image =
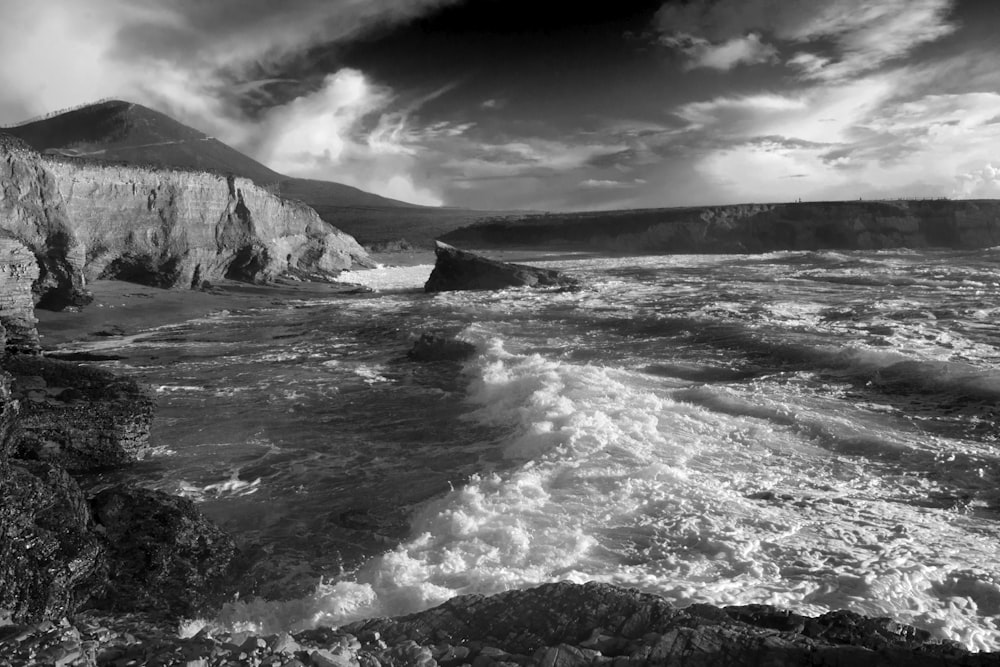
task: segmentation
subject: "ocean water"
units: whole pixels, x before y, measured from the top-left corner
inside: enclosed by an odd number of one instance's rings
[[[417,611],[464,593],[490,593],[557,580],[609,582],[663,595],[677,605],[769,603],[812,615],[839,608],[892,617],[979,650],[1000,649],[1000,328],[1000,248],[971,252],[917,251],[781,253],[749,256],[562,257],[532,262],[581,277],[582,288],[422,294],[429,266],[372,269],[343,276],[376,292],[229,312],[147,332],[113,343],[124,359],[106,365],[152,384],[158,395],[154,456],[120,475],[189,497],[237,537],[256,562],[245,593],[214,618],[193,620],[189,632],[204,625],[267,632]],[[419,334],[437,329],[475,344],[476,354],[463,364],[411,362],[405,354]]]

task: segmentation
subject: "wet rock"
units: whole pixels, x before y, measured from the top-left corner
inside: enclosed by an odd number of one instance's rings
[[[424,362],[449,361],[462,361],[473,355],[476,349],[473,344],[449,337],[439,332],[424,333],[414,344],[407,356],[410,360]]]
[[[71,614],[88,598],[103,587],[107,571],[106,552],[101,542],[92,531],[93,525],[88,505],[78,485],[63,469],[45,462],[14,461],[8,461],[0,475],[0,605],[0,609],[8,609],[14,622],[33,622]]]
[[[172,618],[194,616],[219,605],[231,596],[234,589],[233,579],[238,565],[236,548],[232,538],[201,514],[190,500],[153,490],[130,486],[120,486],[102,491],[91,500],[94,518],[104,531],[108,546],[111,574],[106,592],[96,603],[99,608],[117,611],[150,611]]]
[[[21,435],[15,453],[19,458],[41,460],[60,464],[72,472],[88,471],[133,462],[143,457],[148,449],[148,436],[153,414],[153,399],[134,380],[117,376],[102,370],[32,355],[10,355],[4,362],[4,368],[14,376],[13,396],[23,399],[20,420]]]
[[[969,653],[951,642],[931,640],[925,633],[884,619],[868,619],[843,611],[812,618],[761,605],[720,609],[709,605],[695,605],[677,610],[661,597],[601,584],[579,585],[559,582],[524,591],[511,591],[492,596],[473,595],[457,597],[433,609],[394,619],[370,619],[345,626],[340,630],[359,634],[379,632],[391,647],[407,642],[430,646],[441,633],[473,640],[508,655],[487,656],[492,664],[521,661],[521,656],[531,656],[531,664],[572,665],[592,664],[737,666],[841,664],[857,667],[864,665],[988,665],[997,657]],[[613,658],[598,651],[597,645],[611,649],[618,654]]]
[[[433,292],[463,290],[491,290],[522,286],[553,286],[566,287],[578,285],[576,280],[558,271],[492,260],[470,252],[463,251],[441,242],[436,242],[436,264],[424,288],[426,292]]]

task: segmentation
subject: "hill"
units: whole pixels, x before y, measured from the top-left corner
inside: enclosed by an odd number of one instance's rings
[[[218,140],[152,109],[131,102],[112,100],[85,106],[45,118],[0,129],[23,140],[39,152],[71,158],[214,172],[245,177],[285,198],[299,200],[315,209],[325,221],[352,235],[363,244],[380,244],[404,238],[414,244],[430,247],[439,234],[470,223],[484,216],[483,212],[420,206],[384,197],[342,183],[290,177],[279,173]]]

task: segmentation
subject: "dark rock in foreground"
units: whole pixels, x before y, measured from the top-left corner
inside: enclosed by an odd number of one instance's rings
[[[20,458],[56,462],[75,473],[133,462],[142,457],[148,448],[149,429],[153,413],[153,400],[134,380],[117,376],[102,370],[32,355],[12,355],[4,361],[4,368],[14,375],[13,395],[21,404],[20,428],[22,433],[15,454]]]
[[[502,262],[486,258],[471,252],[463,251],[441,242],[436,242],[436,265],[424,287],[425,292],[453,291],[460,290],[490,290],[524,286],[534,287],[543,286],[552,286],[565,287],[578,285],[577,281],[558,271]]]
[[[92,499],[91,504],[96,522],[102,528],[108,543],[111,572],[106,594],[95,603],[99,608],[117,611],[141,611],[159,613],[171,618],[192,617],[224,602],[231,594],[232,572],[236,565],[237,550],[231,537],[202,515],[191,500],[158,491],[130,486],[122,486],[102,491]]]
[[[363,639],[377,637],[398,652],[405,650],[413,657],[422,650],[441,664],[510,664],[573,667],[579,665],[667,665],[692,666],[835,665],[858,667],[873,665],[928,666],[997,664],[997,655],[971,654],[953,643],[931,640],[929,633],[885,619],[870,619],[848,612],[833,612],[813,619],[764,605],[720,608],[701,604],[677,610],[661,597],[597,583],[579,585],[559,582],[524,591],[511,591],[488,597],[476,595],[457,597],[434,609],[395,619],[373,619],[352,624],[339,629]],[[405,661],[384,661],[383,653],[375,655],[385,664],[417,664]]]
[[[424,333],[414,344],[407,356],[410,360],[422,362],[453,361],[462,361],[473,355],[476,349],[474,345],[468,342],[448,337],[438,332]]]
[[[102,543],[92,531],[93,525],[88,505],[77,483],[61,468],[42,462],[21,461],[10,458],[17,430],[18,403],[10,399],[8,374],[0,373],[0,512],[0,624],[5,616],[17,623],[55,618],[74,612],[79,605],[102,586],[106,570],[105,552]]]
[[[573,667],[596,664],[606,667],[674,666],[685,667],[778,667],[786,665],[859,667],[888,666],[912,667],[983,666],[998,664],[998,654],[972,654],[951,643],[929,640],[927,633],[883,619],[871,619],[840,611],[813,619],[765,606],[719,608],[701,604],[679,611],[659,597],[607,585],[559,583],[487,597],[475,595],[456,598],[436,608],[397,619],[373,619],[338,628],[320,627],[290,635],[286,633],[261,637],[242,632],[201,632],[186,640],[167,630],[157,630],[141,619],[87,614],[77,620],[77,626],[48,624],[0,630],[0,656],[11,656],[16,664],[51,663],[89,646],[91,661],[70,664],[127,665],[132,664],[243,665],[406,667],[514,666]]]

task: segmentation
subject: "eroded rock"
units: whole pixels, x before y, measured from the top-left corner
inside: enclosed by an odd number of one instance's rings
[[[108,545],[110,568],[110,576],[106,594],[96,601],[97,607],[115,611],[147,611],[174,617],[192,617],[220,604],[230,597],[235,589],[233,579],[237,562],[237,550],[232,538],[200,513],[190,500],[158,491],[132,486],[119,486],[99,492],[90,502],[96,522],[101,526]]]
[[[92,470],[133,462],[143,457],[148,449],[148,436],[153,413],[153,400],[135,381],[98,369],[32,355],[10,355],[2,365],[14,376],[13,396],[21,402],[20,426],[21,434],[14,454],[20,458],[56,462],[74,472]]]
[[[460,250],[442,242],[436,242],[436,264],[424,287],[426,292],[433,292],[463,290],[490,290],[521,286],[537,287],[542,286],[568,287],[578,285],[576,280],[558,271],[492,260],[470,252]]]

